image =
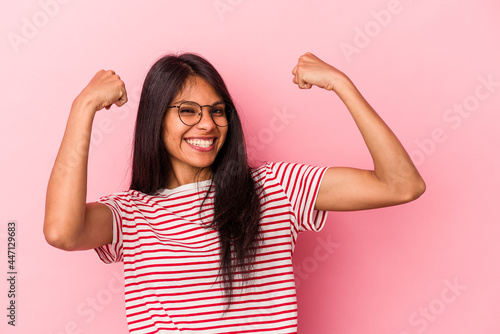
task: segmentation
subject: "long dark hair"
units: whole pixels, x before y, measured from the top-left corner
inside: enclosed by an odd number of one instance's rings
[[[234,275],[239,272],[244,280],[249,277],[258,246],[260,203],[251,174],[252,170],[248,163],[242,126],[230,95],[221,76],[209,62],[198,55],[188,53],[179,55],[168,55],[158,60],[152,67],[146,76],[140,99],[135,130],[131,183],[130,188],[148,194],[153,194],[158,190],[165,187],[169,176],[172,171],[167,152],[162,139],[163,121],[167,108],[189,79],[197,75],[208,82],[231,109],[229,113],[230,121],[224,145],[219,152],[211,167],[212,179],[211,187],[214,186],[214,219],[208,226],[218,230],[220,239],[220,274],[229,306],[233,295]]]

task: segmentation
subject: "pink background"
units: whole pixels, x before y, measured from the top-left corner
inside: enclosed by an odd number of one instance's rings
[[[418,1],[409,0],[293,1],[239,0],[169,1],[109,1],[33,0],[0,2],[1,42],[0,66],[1,118],[0,266],[6,277],[7,222],[14,219],[18,224],[16,265],[18,269],[17,327],[7,326],[7,279],[0,279],[0,333],[126,333],[120,265],[103,265],[93,251],[68,253],[48,246],[42,233],[46,186],[72,101],[99,68],[112,69],[121,75],[128,88],[130,100],[125,107],[99,112],[95,121],[89,169],[88,201],[127,188],[132,131],[139,94],[146,72],[156,59],[168,52],[191,51],[204,55],[220,70],[243,114],[250,152],[254,160],[289,161],[324,166],[344,165],[371,168],[370,157],[347,111],[334,94],[316,89],[300,92],[292,82],[291,71],[300,55],[308,50],[347,73],[404,144],[427,182],[427,192],[417,201],[404,206],[353,213],[330,213],[325,229],[319,233],[301,234],[294,259],[297,270],[299,309],[299,333],[365,334],[370,333],[399,334],[427,333],[452,334],[498,334],[500,330],[500,254],[499,171],[500,82],[499,3],[493,0],[466,0]]]

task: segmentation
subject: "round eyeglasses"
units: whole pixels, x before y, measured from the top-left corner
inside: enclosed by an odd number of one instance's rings
[[[229,115],[231,108],[224,103],[220,102],[213,105],[199,105],[198,103],[190,101],[185,101],[176,106],[168,106],[168,108],[177,108],[179,117],[182,123],[186,125],[191,126],[198,124],[201,120],[202,116],[202,107],[210,107],[210,115],[213,121],[217,126],[222,127],[228,126],[230,119],[228,116]]]

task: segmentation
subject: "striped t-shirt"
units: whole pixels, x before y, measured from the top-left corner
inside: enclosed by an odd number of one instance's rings
[[[239,274],[235,275],[233,286],[234,295],[228,310],[219,274],[220,266],[218,232],[207,227],[213,216],[213,187],[200,212],[201,202],[209,188],[211,180],[183,185],[174,189],[165,189],[152,196],[132,190],[101,198],[100,202],[110,207],[113,213],[113,243],[95,249],[104,263],[123,261],[124,267],[126,316],[130,333],[253,333],[297,333],[297,304],[292,261],[292,255],[298,232],[305,230],[319,231],[323,226],[328,212],[314,210],[317,193],[326,168],[286,163],[268,163],[254,170],[253,175],[261,203],[261,225],[260,245],[250,280],[243,282]]]

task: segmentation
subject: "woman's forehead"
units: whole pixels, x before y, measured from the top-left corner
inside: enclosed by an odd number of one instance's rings
[[[179,92],[176,95],[173,100],[173,102],[192,101],[197,102],[201,104],[210,104],[222,100],[221,96],[216,92],[212,85],[209,84],[206,80],[199,76],[189,76],[186,80]]]

